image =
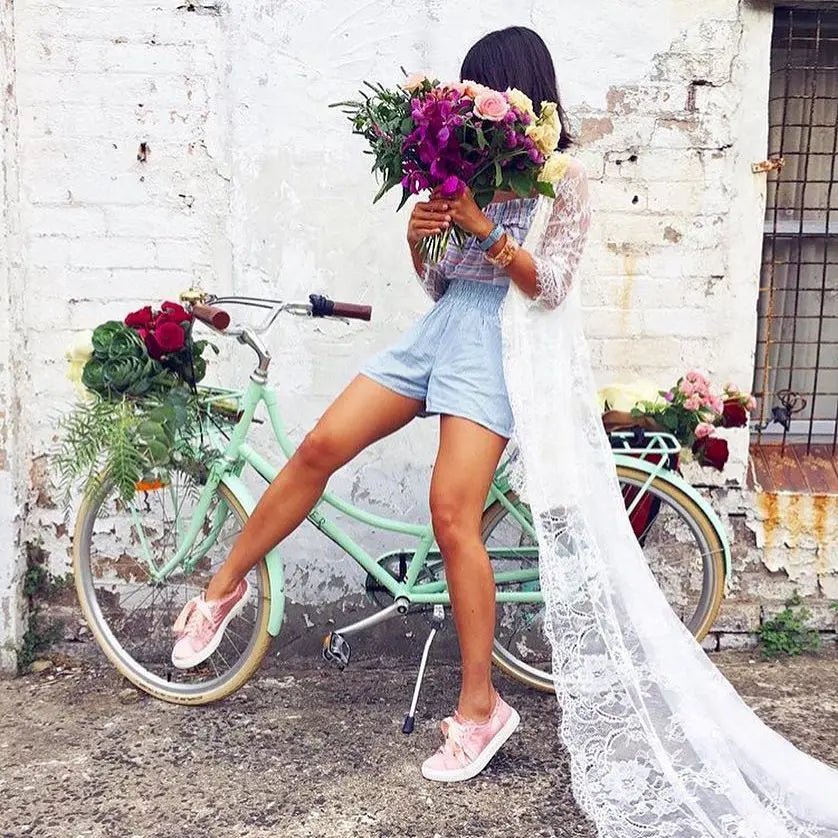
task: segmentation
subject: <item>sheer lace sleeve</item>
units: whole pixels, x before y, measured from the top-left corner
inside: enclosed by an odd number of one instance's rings
[[[563,177],[555,186],[555,197],[551,213],[543,236],[531,254],[536,266],[537,295],[527,302],[530,306],[537,305],[550,309],[558,307],[572,286],[587,237],[590,221],[590,208],[587,175],[583,166],[577,160],[571,160]]]
[[[418,275],[420,283],[433,301],[439,300],[444,293],[449,283],[449,281],[445,274],[441,263],[432,265],[424,262],[422,269],[422,273]]]

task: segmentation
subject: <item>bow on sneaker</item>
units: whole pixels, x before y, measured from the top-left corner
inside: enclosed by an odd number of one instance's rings
[[[200,622],[201,615],[208,621],[212,621],[212,610],[203,598],[203,594],[200,594],[187,601],[173,625],[172,630],[176,637],[179,638],[186,633],[196,627],[196,624]]]
[[[232,593],[221,599],[215,600],[205,600],[203,592],[187,601],[173,625],[173,632],[177,639],[172,651],[171,659],[174,666],[183,669],[194,667],[211,656],[220,644],[227,626],[232,619],[239,614],[248,600],[250,592],[250,586],[246,579],[242,579]]]
[[[518,726],[520,718],[517,712],[512,708],[496,692],[496,701],[489,719],[481,723],[467,720],[457,712],[441,721],[440,728],[445,738],[443,743],[432,756],[425,760],[422,766],[422,774],[427,779],[445,782],[454,782],[469,779],[483,770],[491,759]]]

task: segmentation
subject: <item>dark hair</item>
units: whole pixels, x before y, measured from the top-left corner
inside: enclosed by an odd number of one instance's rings
[[[561,128],[558,149],[563,150],[572,143],[567,116],[560,101],[554,65],[548,49],[541,37],[534,31],[525,27],[514,26],[488,33],[474,44],[466,55],[461,68],[460,78],[482,84],[501,92],[509,88],[517,88],[531,98],[537,114],[542,101],[556,101]]]

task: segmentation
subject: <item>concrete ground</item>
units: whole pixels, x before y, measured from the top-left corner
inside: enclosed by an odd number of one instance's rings
[[[498,676],[496,684],[521,714],[522,726],[483,773],[469,783],[446,786],[428,783],[419,775],[419,762],[439,744],[438,722],[456,698],[457,670],[449,663],[430,662],[415,733],[407,737],[399,730],[410,697],[414,662],[359,660],[340,673],[317,659],[269,660],[258,677],[224,702],[201,708],[174,707],[137,693],[108,666],[62,658],[42,672],[0,682],[0,835],[75,838],[216,838],[284,838],[360,836],[375,838],[516,838],[520,836],[594,836],[592,829],[575,807],[569,787],[567,758],[557,739],[557,707],[554,695],[532,692]],[[763,719],[806,751],[838,764],[838,655],[831,653],[766,663],[747,653],[719,653],[713,659]]]

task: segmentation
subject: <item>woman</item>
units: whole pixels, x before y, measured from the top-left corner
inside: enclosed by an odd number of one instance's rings
[[[488,481],[510,434],[520,448],[512,483],[531,508],[538,541],[540,578],[557,695],[562,708],[560,732],[569,753],[574,797],[605,838],[838,838],[838,771],[802,752],[759,720],[715,667],[668,604],[649,569],[628,518],[597,399],[583,323],[578,266],[590,219],[586,176],[581,166],[564,154],[553,197],[515,199],[500,194],[481,214],[468,194],[455,201],[432,200],[416,206],[407,231],[413,261],[436,305],[396,346],[371,360],[323,417],[263,497],[229,557],[203,597],[188,605],[179,623],[186,633],[172,652],[181,665],[209,654],[246,590],[243,575],[264,553],[299,524],[323,490],[329,475],[367,445],[424,412],[440,412],[440,446],[430,491],[434,528],[444,556],[462,657],[462,684],[457,711],[442,724],[445,742],[422,766],[426,778],[456,781],[478,773],[518,724],[517,716],[491,686],[490,659],[494,614],[490,569],[477,530]],[[496,88],[517,87],[536,101],[556,99],[553,66],[543,42],[530,30],[514,28],[486,35],[467,54],[461,76]],[[474,235],[463,254],[450,249],[439,267],[426,268],[416,254],[418,240],[455,222]],[[569,144],[563,117],[559,148]]]
[[[264,494],[227,559],[202,595],[187,604],[174,627],[180,635],[171,654],[175,666],[192,667],[213,654],[229,621],[244,604],[247,594],[245,575],[258,560],[299,525],[321,495],[331,474],[371,443],[395,431],[418,415],[440,415],[440,441],[429,492],[434,534],[442,552],[461,653],[462,677],[457,709],[443,722],[444,744],[421,766],[425,778],[443,781],[465,780],[479,773],[519,724],[518,714],[499,695],[491,683],[491,655],[495,625],[495,588],[491,566],[479,532],[484,504],[495,469],[512,432],[513,418],[504,382],[500,308],[511,281],[539,307],[557,306],[562,294],[546,254],[521,248],[537,200],[499,192],[482,212],[469,192],[447,202],[437,198],[415,205],[408,225],[407,240],[414,268],[436,305],[394,346],[370,360],[324,414]],[[462,65],[461,78],[499,89],[517,88],[536,102],[559,102],[554,68],[547,46],[534,31],[517,27],[487,34],[470,49]],[[419,255],[420,241],[455,224],[472,236],[462,252],[452,244],[439,266],[427,267]],[[576,226],[557,233],[579,256],[587,227],[587,214],[579,216]],[[585,174],[577,162],[568,160],[565,177],[581,201],[587,202]],[[564,112],[559,108],[561,150],[570,144]]]

